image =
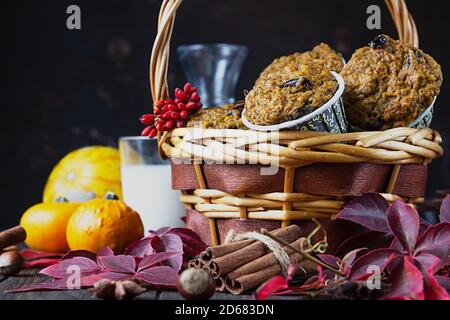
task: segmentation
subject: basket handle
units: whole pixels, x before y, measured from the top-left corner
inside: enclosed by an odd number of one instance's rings
[[[400,41],[404,43],[409,44],[417,48],[419,47],[419,38],[417,28],[414,20],[411,14],[409,12],[405,0],[385,0],[386,5],[389,10],[397,30],[399,37]]]
[[[170,50],[170,44],[176,13],[177,10],[181,4],[183,0],[163,0],[160,11],[158,21],[158,31],[154,43],[151,55],[149,69],[149,78],[152,98],[154,103],[168,96],[168,90],[167,78]],[[406,5],[405,0],[384,0],[394,21],[399,37],[402,42],[410,44],[416,47],[420,46],[417,29],[413,18],[409,12]],[[162,140],[162,137],[158,132],[158,140],[160,144]],[[162,151],[160,150],[161,155],[163,155]]]

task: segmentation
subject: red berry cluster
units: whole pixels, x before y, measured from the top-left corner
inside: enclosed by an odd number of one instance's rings
[[[168,98],[158,101],[154,107],[154,114],[145,114],[140,117],[140,122],[146,126],[140,135],[144,136],[148,136],[151,138],[155,137],[159,131],[168,131],[176,127],[179,128],[185,126],[189,116],[203,107],[196,87],[192,87],[190,83],[185,83],[183,90],[176,88],[175,91],[175,99]]]

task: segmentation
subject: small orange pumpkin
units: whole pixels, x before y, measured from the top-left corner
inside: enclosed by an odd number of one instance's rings
[[[143,237],[144,232],[142,222],[138,213],[121,201],[113,193],[108,193],[104,199],[93,199],[82,204],[73,214],[68,222],[67,231],[67,241],[71,250],[87,250],[95,253],[107,246],[111,247],[115,253],[122,253],[128,244]]]
[[[30,248],[47,252],[66,252],[69,248],[66,239],[66,230],[67,224],[71,216],[79,206],[79,203],[59,202],[50,202],[37,204],[28,209],[23,215],[19,224],[26,230],[27,236],[25,242]]]

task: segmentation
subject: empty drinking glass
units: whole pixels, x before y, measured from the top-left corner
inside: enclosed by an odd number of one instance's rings
[[[178,55],[188,81],[198,88],[204,107],[221,106],[226,104],[235,102],[235,92],[238,79],[244,62],[248,54],[248,50],[245,46],[228,44],[194,44],[190,45],[182,45],[177,48]]]

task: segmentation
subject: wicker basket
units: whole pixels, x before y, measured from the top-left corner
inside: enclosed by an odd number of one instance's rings
[[[423,202],[428,165],[433,159],[443,154],[440,134],[432,129],[397,128],[381,132],[362,132],[339,134],[312,132],[287,131],[263,133],[250,130],[232,130],[179,128],[158,136],[161,156],[171,158],[173,188],[182,191],[180,199],[187,208],[187,226],[197,232],[208,243],[216,245],[222,242],[228,230],[247,231],[262,228],[273,229],[295,223],[303,226],[306,234],[309,230],[312,218],[320,219],[329,233],[329,242],[335,242],[355,231],[355,226],[332,220],[334,216],[349,198],[368,192],[379,192],[390,202],[400,198],[412,204]],[[171,36],[176,12],[183,0],[164,0],[159,14],[158,31],[150,60],[150,85],[154,102],[166,97],[168,92],[167,75]],[[385,0],[400,36],[401,41],[418,46],[418,37],[415,24],[403,0]],[[261,174],[264,170],[275,170],[273,175]]]

